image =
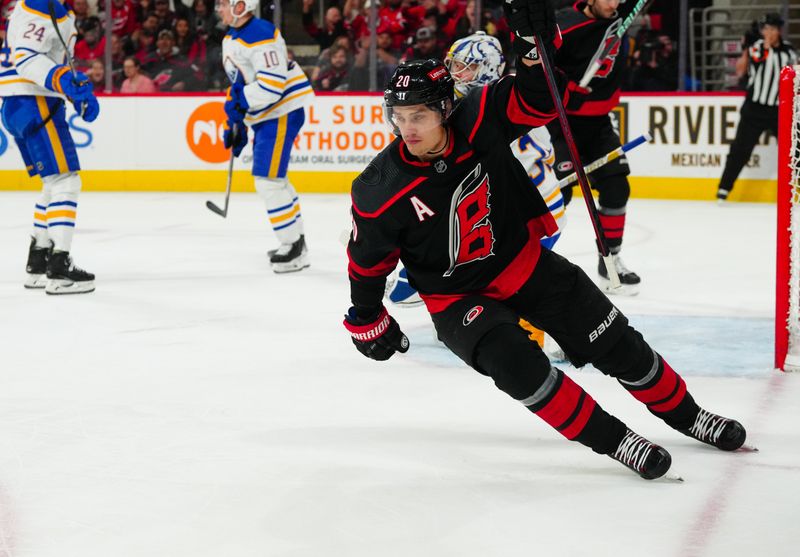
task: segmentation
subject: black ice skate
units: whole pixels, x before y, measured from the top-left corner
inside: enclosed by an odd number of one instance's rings
[[[291,244],[281,244],[277,250],[270,250],[270,262],[275,273],[286,273],[299,271],[310,266],[308,259],[308,254],[303,234],[297,241]]]
[[[25,288],[32,289],[38,289],[45,288],[47,280],[46,274],[47,270],[47,263],[51,248],[49,247],[42,247],[36,246],[35,239],[32,238],[30,246],[26,268],[27,276],[24,285]]]
[[[688,430],[680,430],[686,435],[724,451],[733,451],[742,447],[746,439],[746,430],[738,421],[722,417],[702,409],[700,409],[693,426]]]
[[[614,453],[608,455],[613,459],[621,463],[638,474],[644,479],[651,480],[664,476],[671,466],[671,456],[665,449],[651,442],[628,429],[625,436]]]
[[[600,276],[600,285],[602,290],[608,294],[613,294],[631,296],[637,295],[639,291],[638,286],[641,281],[640,277],[635,273],[628,269],[618,254],[612,254],[611,257],[620,280],[621,287],[616,289],[612,288],[603,258],[599,254],[598,273]]]
[[[47,276],[46,293],[56,295],[86,293],[91,292],[95,290],[94,281],[95,276],[75,266],[68,252],[59,252],[53,251],[49,257],[46,274]]]

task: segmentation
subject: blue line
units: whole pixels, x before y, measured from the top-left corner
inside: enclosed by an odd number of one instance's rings
[[[71,227],[75,228],[75,223],[73,222],[65,222],[60,221],[56,222],[49,222],[47,227],[64,226]]]
[[[58,202],[51,203],[47,206],[49,207],[66,206],[77,207],[77,203],[72,201],[61,201],[63,202]]]
[[[37,223],[34,223],[34,227],[38,228],[47,229],[47,227],[46,225],[42,225]]]
[[[551,205],[548,206],[548,208],[552,213],[552,211],[561,207],[564,205],[563,198],[563,197]]]
[[[38,204],[37,205],[36,203],[35,208],[41,210],[46,210],[46,207]]]
[[[307,80],[300,83],[294,85],[284,91],[283,96],[287,96],[291,93],[299,89],[310,87],[310,83]]]
[[[286,80],[286,76],[281,76],[280,74],[276,74],[268,72],[261,70],[263,71],[258,71],[257,74],[262,74],[278,78],[285,81]]]
[[[282,95],[281,92],[269,88],[265,86],[260,82],[258,82],[259,87],[267,91],[277,95],[280,96]]]
[[[278,226],[273,226],[273,230],[277,231],[295,224],[296,220],[296,218],[291,221],[285,224]]]

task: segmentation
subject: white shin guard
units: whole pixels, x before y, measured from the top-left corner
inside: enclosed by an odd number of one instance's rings
[[[260,177],[255,177],[255,189],[264,201],[270,223],[278,239],[281,244],[291,244],[297,241],[303,233],[299,202],[296,192],[287,179],[275,179]]]
[[[43,179],[44,184],[43,191],[49,189],[49,200],[46,207],[47,233],[49,239],[53,244],[53,250],[70,252],[75,225],[78,203],[78,196],[81,189],[81,181],[79,175],[73,172],[53,176],[49,176]]]

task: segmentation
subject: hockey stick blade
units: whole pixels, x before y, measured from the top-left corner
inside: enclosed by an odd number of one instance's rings
[[[226,218],[227,214],[227,210],[224,210],[220,208],[214,203],[212,201],[208,200],[206,203],[207,208],[213,212],[224,218]]]

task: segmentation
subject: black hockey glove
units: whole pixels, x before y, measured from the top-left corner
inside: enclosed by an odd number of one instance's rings
[[[355,308],[351,306],[344,320],[344,326],[350,333],[354,344],[361,353],[369,358],[380,361],[387,360],[397,351],[403,353],[407,352],[409,345],[408,339],[400,329],[396,321],[390,316],[385,308],[381,307],[377,314],[367,318],[359,317]]]
[[[523,57],[536,60],[539,56],[534,44],[534,35],[539,35],[548,51],[551,59],[560,41],[560,34],[557,26],[554,9],[550,0],[505,0],[504,9],[509,26],[514,36],[512,46],[513,50],[519,55]]]
[[[569,96],[567,104],[565,108],[569,111],[578,111],[591,93],[591,89],[582,87],[577,82],[569,81],[567,85],[567,89],[569,93]]]

